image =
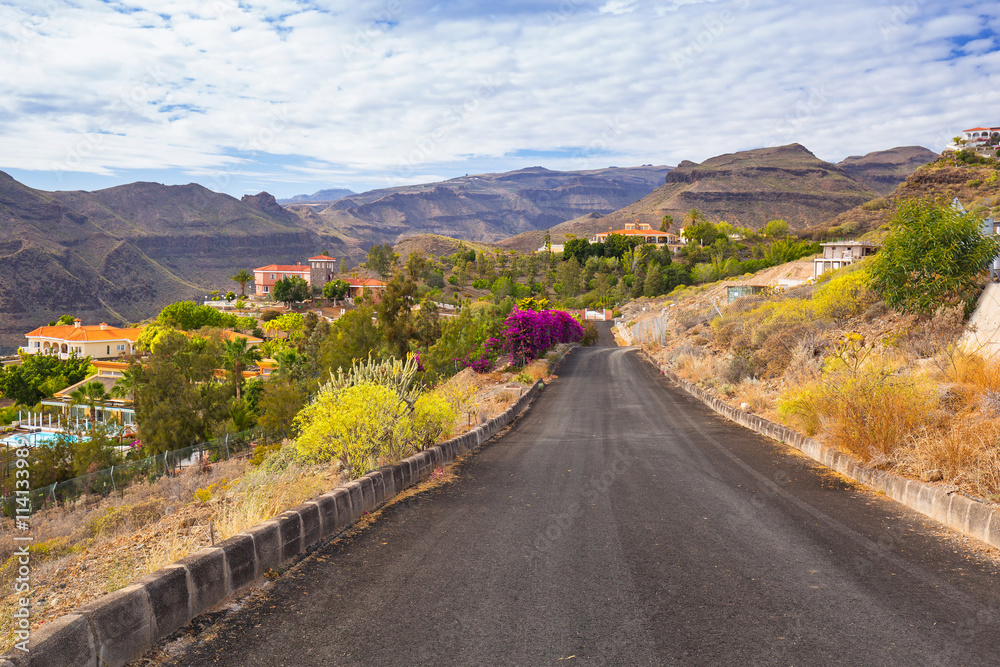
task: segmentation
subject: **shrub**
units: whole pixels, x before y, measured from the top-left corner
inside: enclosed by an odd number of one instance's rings
[[[445,439],[449,436],[457,414],[446,399],[436,393],[425,393],[416,400],[412,417],[411,438],[414,448],[420,450],[432,445],[441,439]]]
[[[599,339],[599,332],[593,321],[585,321],[583,324],[583,335],[580,341],[581,345],[586,346],[590,346],[596,344]]]
[[[303,459],[314,462],[336,459],[353,479],[377,467],[387,451],[398,452],[405,449],[400,441],[405,439],[408,407],[395,392],[386,387],[373,384],[358,384],[338,390],[320,392],[313,401],[303,409],[295,419],[302,431],[296,442],[296,449]]]
[[[779,414],[786,420],[798,424],[811,436],[823,428],[832,443],[864,461],[883,462],[902,446],[906,438],[928,421],[929,413],[934,406],[933,395],[921,378],[901,374],[880,358],[853,363],[859,355],[846,355],[849,359],[837,369],[830,371],[819,381],[790,392],[779,401]]]
[[[971,310],[984,271],[1000,251],[1000,240],[982,235],[981,221],[946,204],[938,205],[923,201],[908,201],[900,205],[881,250],[867,262],[871,288],[884,297],[889,306],[905,312],[928,314],[943,305],[963,304],[967,313]]]

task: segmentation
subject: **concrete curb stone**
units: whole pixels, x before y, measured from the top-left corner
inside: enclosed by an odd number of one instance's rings
[[[142,585],[133,584],[81,607],[78,612],[86,618],[96,636],[97,664],[121,664],[128,661],[132,656],[142,653],[153,641],[152,616],[145,589]]]

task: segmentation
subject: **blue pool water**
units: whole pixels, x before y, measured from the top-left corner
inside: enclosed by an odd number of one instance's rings
[[[42,432],[21,434],[10,436],[0,440],[0,445],[19,446],[34,446],[46,444],[55,441],[59,436],[58,434]],[[78,436],[68,435],[70,441],[75,442],[79,440]]]

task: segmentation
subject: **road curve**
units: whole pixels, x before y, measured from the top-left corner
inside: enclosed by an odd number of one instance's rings
[[[673,665],[1000,665],[1000,578],[995,560],[916,513],[854,485],[793,451],[727,422],[670,385],[631,348],[597,347],[573,350],[559,376],[511,431],[460,466],[458,481],[388,510],[382,519],[355,537],[324,546],[240,610],[229,614],[173,662],[178,665]]]

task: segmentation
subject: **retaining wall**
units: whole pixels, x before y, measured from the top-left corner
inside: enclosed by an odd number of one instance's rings
[[[995,547],[1000,547],[1000,511],[957,492],[949,492],[935,486],[865,466],[849,455],[786,427],[729,405],[696,385],[681,378],[653,359],[643,350],[643,356],[682,389],[725,417],[760,434],[793,446],[817,461],[852,479],[862,483],[911,508],[949,527]]]
[[[427,479],[434,468],[449,463],[487,441],[522,413],[543,384],[540,380],[503,413],[467,433],[413,455],[394,465],[380,468],[213,546],[204,549],[32,631],[29,654],[17,650],[0,657],[0,667],[116,667],[136,658],[160,640],[187,624],[190,620],[252,583],[267,571],[302,554],[307,548],[346,529],[365,513],[373,511],[405,489]]]

